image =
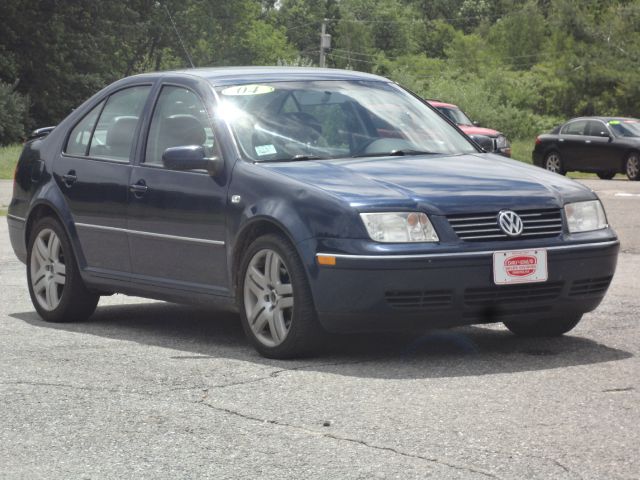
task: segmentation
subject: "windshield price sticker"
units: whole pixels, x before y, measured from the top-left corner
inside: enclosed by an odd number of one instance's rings
[[[543,282],[548,280],[547,255],[546,250],[540,249],[536,250],[514,251],[504,251],[494,252],[493,259],[494,284],[498,285]]]
[[[256,146],[255,147],[256,154],[260,156],[276,154],[277,153],[276,149],[273,145],[269,144],[268,145],[264,145]]]
[[[273,92],[275,90],[274,87],[263,85],[241,85],[237,86],[232,86],[221,91],[222,95],[231,96],[240,96],[257,95],[269,93]]]

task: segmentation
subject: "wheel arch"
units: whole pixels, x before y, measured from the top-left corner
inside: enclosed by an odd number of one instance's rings
[[[25,246],[28,248],[29,241],[33,226],[39,220],[46,217],[51,217],[59,222],[66,234],[71,244],[76,261],[81,270],[86,263],[83,256],[73,219],[60,192],[55,188],[49,188],[45,187],[41,192],[41,194],[35,197],[30,207],[25,219],[25,227],[24,236]]]
[[[251,243],[260,237],[269,234],[278,234],[284,237],[298,250],[294,239],[285,226],[276,219],[272,217],[264,216],[258,216],[252,218],[243,225],[236,236],[230,256],[230,266],[231,291],[235,293],[237,291],[239,275],[239,269],[242,259],[244,253]]]

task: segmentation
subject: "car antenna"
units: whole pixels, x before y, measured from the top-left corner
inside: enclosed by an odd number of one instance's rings
[[[156,2],[155,5],[157,7],[162,6],[164,9],[170,21],[178,39],[183,50],[192,68],[196,68],[189,53],[184,43],[175,23],[165,3]]]

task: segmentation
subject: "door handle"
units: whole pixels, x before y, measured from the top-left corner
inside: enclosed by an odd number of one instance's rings
[[[561,138],[557,140],[560,142],[564,142],[566,140],[562,138]]]
[[[62,175],[62,179],[64,184],[68,187],[71,187],[77,180],[77,178],[75,170],[71,170],[66,174]]]
[[[134,184],[129,185],[129,191],[133,193],[137,198],[141,198],[149,189],[144,180],[140,180]]]
[[[585,140],[585,143],[590,144],[591,142],[591,140]]]

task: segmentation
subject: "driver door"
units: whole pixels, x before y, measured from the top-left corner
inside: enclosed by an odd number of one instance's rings
[[[165,168],[162,161],[162,153],[169,147],[193,145],[203,146],[209,156],[218,155],[217,146],[204,102],[194,90],[185,86],[163,85],[157,98],[150,124],[144,154],[132,171],[130,179],[130,195],[128,215],[129,242],[131,253],[131,265],[134,281],[201,293],[228,295],[226,268],[225,230],[226,180],[225,176],[213,177],[204,170],[178,171]]]

